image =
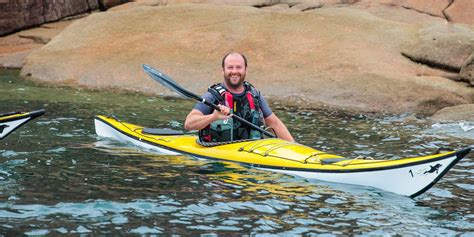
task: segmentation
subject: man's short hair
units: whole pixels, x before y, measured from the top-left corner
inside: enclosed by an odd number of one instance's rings
[[[228,53],[223,57],[222,62],[222,68],[224,68],[224,63],[226,58],[230,55],[235,53],[241,55],[244,60],[245,67],[247,67],[247,60],[245,56],[246,55],[241,54],[243,53],[235,52],[232,52]]]

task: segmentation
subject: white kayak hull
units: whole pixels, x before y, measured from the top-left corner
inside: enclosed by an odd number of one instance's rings
[[[426,191],[436,183],[452,166],[458,162],[459,158],[455,155],[443,159],[412,166],[386,169],[346,173],[303,171],[272,169],[265,169],[271,171],[278,172],[310,179],[315,179],[329,182],[340,183],[373,187],[406,196],[415,197]],[[428,171],[433,170],[433,172]]]

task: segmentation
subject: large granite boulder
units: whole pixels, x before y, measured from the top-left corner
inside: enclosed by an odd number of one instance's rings
[[[440,110],[435,113],[431,118],[432,121],[437,122],[441,122],[462,121],[467,121],[474,122],[474,104],[462,104],[464,105],[460,105],[451,107],[447,107]]]
[[[459,73],[463,65],[465,65],[469,57],[474,50],[474,31],[471,29],[462,25],[446,24],[437,24],[420,29],[418,35],[418,41],[413,44],[406,47],[402,53],[409,58],[414,61],[428,65],[432,67],[440,68],[449,71]]]
[[[141,63],[149,64],[167,73],[185,87],[198,93],[203,93],[208,85],[221,81],[220,62],[222,56],[227,52],[235,50],[245,53],[249,60],[248,79],[270,98],[298,103],[307,102],[365,111],[413,112],[432,113],[444,107],[472,103],[474,91],[462,83],[431,76],[417,76],[420,66],[400,55],[403,48],[418,42],[419,29],[408,24],[384,20],[366,12],[349,8],[316,8],[297,13],[293,12],[268,11],[260,8],[240,6],[222,6],[199,4],[186,4],[162,6],[158,4],[140,5],[135,4],[120,11],[111,11],[94,14],[73,23],[41,49],[29,55],[20,74],[34,80],[57,84],[92,88],[136,91],[152,94],[173,94],[150,79],[141,69]]]

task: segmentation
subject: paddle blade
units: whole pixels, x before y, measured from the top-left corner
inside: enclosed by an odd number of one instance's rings
[[[189,98],[193,98],[198,100],[202,100],[202,98],[190,92],[183,88],[177,83],[169,77],[163,73],[155,69],[148,65],[142,63],[142,67],[147,74],[154,80],[158,82],[165,87],[171,90],[184,97]]]

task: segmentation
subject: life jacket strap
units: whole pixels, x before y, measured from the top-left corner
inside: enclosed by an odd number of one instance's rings
[[[220,101],[225,102],[228,107],[233,111],[235,109],[234,102],[232,94],[228,91],[219,83],[211,86],[207,90],[216,96],[219,95],[218,97]],[[254,98],[258,98],[258,93],[257,93],[255,88],[249,82],[245,81],[246,95],[246,97],[249,103],[249,106],[252,111],[256,110],[255,102]]]
[[[249,106],[251,110],[251,111],[255,111],[255,103],[254,98],[251,92],[249,91],[248,90],[246,94],[247,98],[248,102],[249,102]]]
[[[234,107],[234,103],[233,96],[230,92],[226,91],[224,91],[222,96],[225,98],[226,105],[230,108],[233,113]]]

